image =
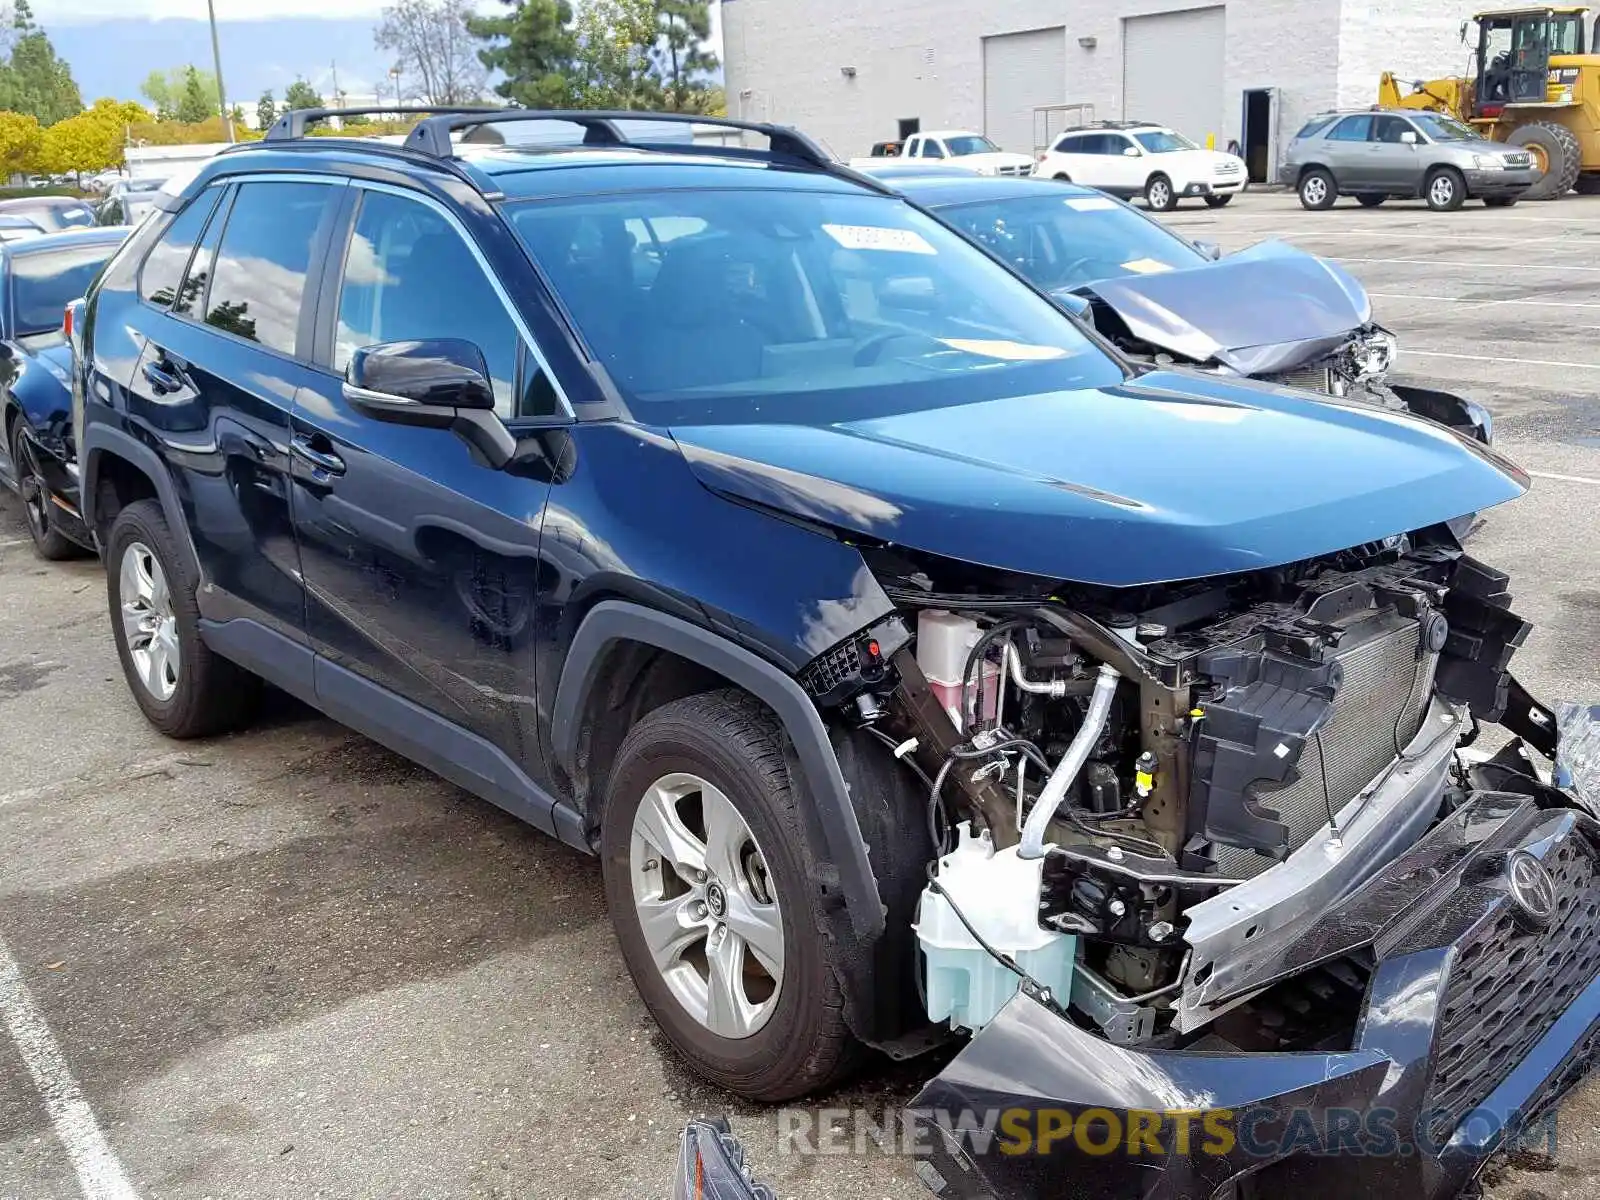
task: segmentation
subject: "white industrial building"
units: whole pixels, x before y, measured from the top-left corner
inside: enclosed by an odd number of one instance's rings
[[[1032,151],[1076,112],[1040,110],[1071,104],[1092,104],[1095,119],[1139,119],[1169,124],[1200,142],[1212,136],[1218,149],[1238,139],[1256,179],[1269,177],[1278,149],[1308,115],[1327,108],[1373,104],[1380,72],[1388,69],[1405,81],[1466,70],[1470,50],[1460,40],[1460,25],[1477,5],[1461,0],[1022,0],[722,0],[725,78],[730,116],[791,123],[820,138],[842,157],[865,154],[871,143],[922,129],[957,127],[983,131],[1007,150]]]

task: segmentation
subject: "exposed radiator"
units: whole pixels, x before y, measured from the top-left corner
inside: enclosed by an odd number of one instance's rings
[[[1421,651],[1419,622],[1391,613],[1378,621],[1364,623],[1358,639],[1340,647],[1336,655],[1344,670],[1344,681],[1334,699],[1331,715],[1318,735],[1308,741],[1299,761],[1300,779],[1278,791],[1252,793],[1255,804],[1275,810],[1288,829],[1291,850],[1298,848],[1327,823],[1330,807],[1335,814],[1378,776],[1419,731],[1432,687],[1436,656]],[[1219,873],[1229,876],[1253,876],[1273,865],[1277,860],[1248,849],[1220,845],[1216,851]]]

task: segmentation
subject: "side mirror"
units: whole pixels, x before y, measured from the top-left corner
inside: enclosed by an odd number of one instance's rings
[[[1193,245],[1203,256],[1212,261],[1220,260],[1223,255],[1222,247],[1218,243],[1207,240],[1195,240]]]
[[[1141,156],[1141,151],[1136,147],[1130,145],[1125,147],[1122,152],[1123,156],[1128,157],[1137,157]]]
[[[375,344],[356,350],[346,369],[343,393],[345,400],[375,419],[400,424],[454,430],[495,470],[504,467],[516,453],[516,440],[494,412],[495,401],[486,360],[479,346],[463,339],[422,339]]]
[[[1418,135],[1413,131],[1408,130],[1402,132],[1400,136],[1401,143],[1409,145],[1414,145],[1418,143]]]

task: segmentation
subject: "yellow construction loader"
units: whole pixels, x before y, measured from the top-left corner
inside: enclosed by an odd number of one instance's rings
[[[1485,136],[1527,149],[1543,172],[1538,182],[1524,195],[1527,200],[1554,199],[1575,188],[1583,194],[1600,193],[1600,20],[1596,20],[1593,41],[1587,36],[1586,7],[1543,7],[1480,12],[1462,26],[1462,41],[1468,43],[1470,25],[1477,26],[1470,75],[1415,82],[1404,96],[1394,74],[1385,72],[1379,81],[1379,107],[1416,108],[1449,113],[1481,130]]]

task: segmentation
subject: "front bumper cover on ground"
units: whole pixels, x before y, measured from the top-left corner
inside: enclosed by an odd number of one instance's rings
[[[1207,1198],[1242,1175],[1265,1171],[1274,1194],[1405,1196],[1412,1200],[1454,1197],[1498,1147],[1550,1107],[1589,1068],[1600,1036],[1600,822],[1572,809],[1543,810],[1529,797],[1478,792],[1415,847],[1334,908],[1287,953],[1301,969],[1354,953],[1369,956],[1373,971],[1361,1021],[1350,1048],[1330,1053],[1247,1053],[1141,1050],[1109,1044],[1019,995],[918,1096],[912,1112],[928,1133],[925,1177],[936,1172],[945,1198],[1007,1200],[1049,1195],[1095,1200]],[[1554,897],[1549,915],[1530,914],[1526,880],[1549,880]]]

